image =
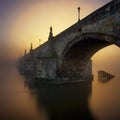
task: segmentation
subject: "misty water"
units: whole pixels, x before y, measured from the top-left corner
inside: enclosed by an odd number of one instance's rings
[[[91,119],[100,120],[119,120],[120,118],[120,88],[119,90],[120,82],[120,77],[116,77],[108,82],[104,84],[98,81],[96,75],[93,77],[96,79],[92,80],[84,81],[72,84],[57,85],[55,84],[33,84],[32,79],[30,76],[26,77],[20,75],[16,67],[5,67],[0,69],[0,120],[71,120],[84,119],[93,120]]]

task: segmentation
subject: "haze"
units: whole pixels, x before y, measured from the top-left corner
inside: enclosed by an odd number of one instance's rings
[[[56,0],[25,0],[0,0],[0,28],[1,26],[0,33],[0,62],[8,61],[12,61],[15,60],[24,53],[24,51],[26,48],[28,53],[30,46],[31,43],[33,43],[33,48],[36,48],[39,44],[39,39],[41,40],[41,44],[47,41],[49,33],[49,27],[52,26],[53,28],[53,32],[54,36],[56,35],[76,22],[77,22],[78,18],[77,13],[77,7],[80,6],[81,8],[81,19],[88,15],[105,4],[111,1],[112,0]],[[120,51],[118,47],[114,46],[110,46],[110,47],[104,49],[97,53],[93,58],[94,61],[95,59],[94,65],[99,67],[105,64],[109,68],[105,68],[109,70],[111,67],[116,69],[117,65],[116,62],[119,62],[120,57]],[[109,63],[107,62],[108,60],[109,58]],[[98,65],[97,62],[101,64]],[[118,67],[117,70],[119,69]]]

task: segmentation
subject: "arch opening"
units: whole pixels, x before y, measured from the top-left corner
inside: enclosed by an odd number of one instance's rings
[[[59,68],[59,75],[63,75],[65,77],[70,77],[70,78],[74,76],[76,78],[78,78],[92,75],[92,64],[91,57],[97,52],[103,48],[113,44],[113,43],[103,40],[99,39],[93,39],[87,38],[85,39],[79,40],[73,44],[71,46],[66,48],[63,54],[62,59],[62,63]]]

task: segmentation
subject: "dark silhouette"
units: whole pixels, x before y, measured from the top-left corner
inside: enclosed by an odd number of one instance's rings
[[[91,94],[92,85],[92,81],[88,80],[89,81],[83,81],[78,83],[66,84],[51,84],[47,83],[41,84],[36,83],[31,80],[30,81],[30,77],[28,77],[29,81],[26,83],[25,83],[29,88],[31,91],[35,90],[34,95],[36,95],[37,99],[38,106],[42,107],[40,106],[42,105],[45,109],[47,113],[49,120],[76,120],[80,119],[89,120],[94,120],[94,119],[89,109],[88,100],[88,99]],[[30,82],[31,81],[33,82]]]

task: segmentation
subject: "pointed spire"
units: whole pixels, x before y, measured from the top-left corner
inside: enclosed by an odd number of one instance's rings
[[[80,7],[78,7],[78,21],[80,21]]]
[[[53,38],[53,30],[51,25],[50,29],[49,38],[48,37],[49,40]]]
[[[30,54],[33,50],[33,47],[32,42],[30,48]]]

